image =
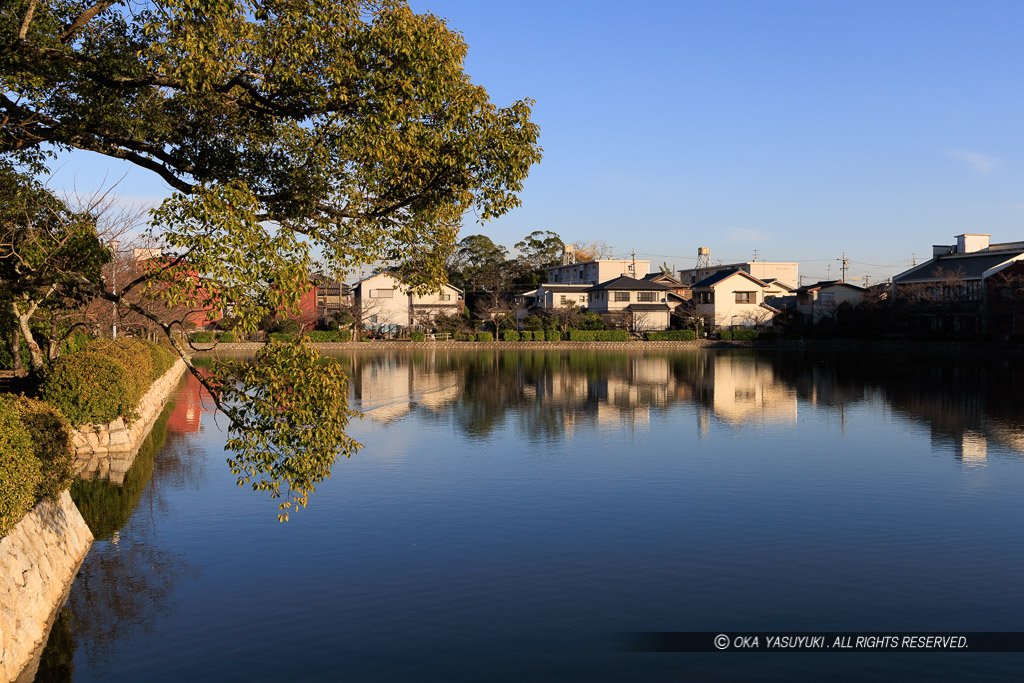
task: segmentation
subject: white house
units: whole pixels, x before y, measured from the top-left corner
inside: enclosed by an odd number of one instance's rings
[[[757,278],[743,270],[736,268],[717,273],[694,284],[692,290],[697,313],[710,327],[736,327],[749,328],[760,327],[771,323],[774,316],[774,309],[764,305],[766,291],[785,291],[781,288],[773,290],[772,285]]]
[[[396,328],[421,327],[429,328],[436,317],[442,314],[459,315],[463,308],[463,292],[447,283],[438,291],[422,294],[415,293],[390,273],[378,273],[353,284],[352,289],[365,326],[392,331]]]
[[[723,264],[693,268],[679,271],[679,280],[685,285],[693,285],[714,275],[735,270],[741,270],[764,282],[779,281],[787,285],[792,289],[799,284],[798,264],[793,262],[776,262],[748,261],[729,264]]]
[[[838,280],[820,282],[802,287],[796,290],[797,298],[796,310],[815,323],[825,318],[835,317],[838,307],[845,302],[855,306],[863,301],[865,292],[864,288]]]
[[[587,306],[589,310],[600,315],[610,323],[629,322],[633,331],[648,331],[665,330],[669,328],[671,312],[682,299],[667,285],[649,280],[640,280],[626,276],[621,276],[612,280],[595,285],[589,289]]]
[[[578,263],[574,263],[547,268],[547,283],[552,284],[585,284],[594,285],[608,281],[623,275],[639,279],[647,275],[650,271],[650,261],[627,259],[618,260],[614,259],[601,259]]]

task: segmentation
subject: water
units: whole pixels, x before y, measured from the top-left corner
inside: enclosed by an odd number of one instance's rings
[[[581,680],[777,679],[886,677],[1008,679],[1024,673],[1024,654],[659,654],[623,652],[621,633],[633,631],[827,630],[1024,631],[1024,536],[1018,531],[1024,509],[1024,399],[1017,394],[1021,371],[1009,362],[730,352],[442,352],[358,352],[341,357],[351,373],[352,405],[366,414],[350,431],[366,448],[334,468],[333,475],[285,525],[277,523],[275,501],[236,484],[225,463],[223,428],[189,379],[154,430],[122,489],[100,482],[76,484],[73,494],[97,536],[43,657],[39,680],[521,680],[527,677]]]

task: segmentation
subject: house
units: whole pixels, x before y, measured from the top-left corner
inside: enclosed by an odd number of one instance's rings
[[[676,294],[682,298],[687,299],[691,299],[691,293],[690,286],[682,282],[676,277],[669,273],[658,271],[660,272],[650,273],[643,277],[644,280],[655,282],[666,285]]]
[[[759,279],[742,269],[733,269],[717,273],[697,282],[691,287],[697,315],[703,318],[709,327],[737,327],[752,328],[771,323],[775,314],[778,309],[765,304],[765,294],[769,291],[784,291],[782,287],[776,287]]]
[[[316,318],[319,324],[323,325],[336,318],[341,311],[350,307],[353,302],[351,287],[335,279],[318,274],[311,277],[314,288]]]
[[[1017,261],[986,280],[988,332],[998,339],[1024,341],[1024,261]]]
[[[983,332],[986,325],[987,291],[989,281],[996,275],[1024,259],[1024,241],[990,244],[990,234],[964,234],[955,236],[956,243],[952,245],[934,245],[931,259],[892,278],[892,300],[911,306],[909,314],[920,321],[929,331],[951,334],[971,334]]]
[[[623,325],[635,331],[652,331],[669,329],[672,310],[683,299],[667,285],[649,280],[638,279],[623,275],[609,281],[592,286],[588,291],[587,309],[598,314],[608,323],[614,326]]]
[[[714,275],[735,270],[741,270],[764,282],[781,282],[795,289],[799,282],[798,264],[790,262],[765,262],[753,260],[750,261],[710,266],[700,266],[690,269],[680,270],[678,279],[682,283],[691,287],[697,283]]]
[[[835,318],[839,306],[844,303],[848,303],[854,306],[863,302],[866,289],[838,280],[824,281],[798,288],[796,292],[796,309],[806,320],[816,323],[826,318]],[[770,306],[772,301],[767,301]]]
[[[577,263],[573,263],[546,268],[547,282],[551,284],[585,284],[594,285],[611,280],[623,275],[635,278],[642,278],[650,272],[650,261],[630,259],[600,259]]]
[[[391,333],[408,328],[431,328],[434,320],[440,315],[459,315],[464,308],[463,291],[446,283],[439,291],[422,294],[416,293],[392,274],[382,272],[360,280],[352,286],[360,324],[366,327]]]
[[[546,310],[573,305],[583,308],[587,308],[587,293],[592,285],[586,284],[561,284],[543,283],[534,290],[523,295],[532,300],[534,307]]]

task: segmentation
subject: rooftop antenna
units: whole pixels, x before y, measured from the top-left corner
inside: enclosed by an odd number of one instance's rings
[[[753,257],[752,261],[756,262],[759,254],[759,249],[753,249]]]
[[[911,257],[912,267],[916,267],[916,254],[912,253],[912,259]]]

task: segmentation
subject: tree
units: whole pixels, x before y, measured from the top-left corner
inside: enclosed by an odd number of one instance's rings
[[[565,244],[556,233],[548,231],[535,231],[513,246],[520,253],[516,260],[516,265],[519,272],[517,281],[525,285],[535,286],[540,284],[546,280],[545,269],[560,264]]]
[[[575,251],[575,260],[580,263],[593,260],[605,259],[611,257],[613,253],[613,247],[602,241],[578,241],[573,244]]]
[[[31,371],[38,375],[44,369],[44,354],[30,324],[38,312],[48,309],[52,312],[82,303],[76,277],[84,278],[94,285],[99,283],[102,264],[110,260],[110,253],[97,237],[94,216],[86,212],[75,212],[39,182],[17,172],[13,165],[0,160],[0,195],[5,199],[0,205],[0,299],[4,304],[0,316],[8,317],[13,323],[9,340],[12,357],[20,359],[20,338],[28,345]]]
[[[582,309],[575,303],[569,303],[547,310],[546,314],[555,327],[561,331],[563,337],[567,337],[569,328],[580,328],[585,318]]]
[[[418,287],[436,287],[444,278],[443,260],[452,252],[463,215],[472,209],[483,222],[515,208],[527,172],[540,158],[537,126],[530,121],[531,100],[521,100],[499,109],[463,71],[466,43],[437,16],[415,14],[400,0],[154,0],[141,6],[124,0],[97,0],[94,4],[59,0],[12,0],[0,17],[0,155],[18,167],[23,183],[52,153],[77,148],[125,160],[156,174],[175,191],[152,215],[152,228],[169,257],[116,292],[79,269],[66,274],[82,292],[117,304],[157,323],[229,417],[241,482],[259,484],[262,473],[287,471],[277,467],[289,452],[306,476],[294,476],[281,512],[293,501],[301,503],[325,469],[295,449],[314,430],[318,435],[317,457],[350,454],[357,446],[344,433],[348,412],[344,399],[322,403],[311,424],[306,398],[288,389],[288,399],[267,392],[283,392],[280,377],[324,378],[344,397],[343,379],[296,345],[291,352],[268,350],[259,373],[222,363],[209,380],[196,371],[174,333],[184,323],[159,319],[146,303],[128,300],[130,292],[142,290],[172,310],[216,301],[231,305],[237,329],[252,333],[266,313],[295,307],[307,283],[311,251],[319,247],[332,273],[363,263],[401,261],[406,254],[418,254]]]

